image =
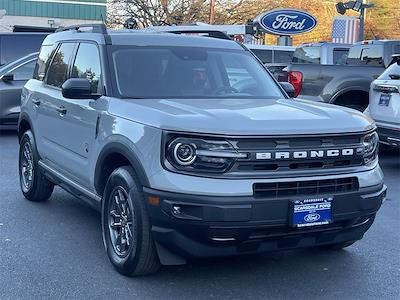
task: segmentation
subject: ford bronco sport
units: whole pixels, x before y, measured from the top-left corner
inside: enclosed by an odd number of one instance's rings
[[[304,247],[344,248],[361,239],[372,223],[386,193],[377,155],[378,138],[372,121],[357,111],[328,104],[291,99],[285,91],[293,92],[288,84],[281,86],[249,50],[234,41],[140,30],[107,31],[102,25],[63,28],[46,38],[40,52],[34,76],[23,89],[19,129],[20,152],[19,157],[20,183],[23,195],[30,201],[45,201],[52,193],[55,184],[101,210],[103,240],[109,259],[119,272],[126,275],[138,275],[154,272],[162,265],[182,264],[189,258],[235,255]]]

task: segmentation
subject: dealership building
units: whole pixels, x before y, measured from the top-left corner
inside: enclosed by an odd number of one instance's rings
[[[74,24],[93,23],[101,22],[106,19],[106,14],[107,0],[0,0],[0,31],[11,31],[15,25],[42,27],[54,27],[70,25]]]

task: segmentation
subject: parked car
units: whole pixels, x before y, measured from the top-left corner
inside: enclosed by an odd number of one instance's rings
[[[365,41],[351,45],[345,65],[326,65],[307,63],[293,63],[288,66],[288,81],[295,87],[295,95],[301,98],[321,102],[325,102],[353,108],[363,112],[369,104],[369,91],[370,85],[385,69],[391,62],[393,54],[400,53],[400,40],[375,40],[373,41]]]
[[[292,57],[296,47],[286,46],[264,45],[245,44],[245,46],[253,52],[265,65],[278,81],[287,81],[287,72],[282,70],[292,61]]]
[[[381,143],[399,148],[400,148],[400,54],[394,57],[393,64],[388,67],[385,72],[381,75],[371,84],[370,95],[369,114],[375,121],[378,127],[378,132]]]
[[[0,33],[0,66],[10,63],[22,57],[31,53],[39,51],[41,45],[44,39],[49,33],[27,32],[8,32],[6,33]]]
[[[139,275],[154,272],[162,265],[182,264],[191,258],[239,255],[304,247],[344,248],[361,239],[372,224],[386,194],[377,154],[378,138],[374,123],[360,112],[332,105],[292,99],[293,87],[287,83],[278,84],[255,56],[239,44],[230,40],[145,31],[108,31],[103,24],[67,27],[47,37],[43,43],[34,76],[24,87],[21,98],[22,103],[19,121],[19,174],[22,193],[29,201],[46,201],[51,195],[56,184],[100,210],[104,245],[110,261],[119,272],[125,275]]]
[[[291,63],[307,64],[313,64],[332,65],[345,64],[348,53],[351,45],[349,44],[334,43],[328,42],[320,42],[318,43],[309,43],[303,44],[297,47],[294,52],[292,58]]]
[[[17,124],[20,110],[21,100],[21,92],[23,87],[28,80],[32,78],[38,55],[37,51],[19,59],[0,68],[0,127],[16,126]]]

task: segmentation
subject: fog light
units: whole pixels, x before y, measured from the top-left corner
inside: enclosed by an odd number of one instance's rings
[[[180,216],[182,214],[181,207],[179,206],[173,206],[172,209],[172,214],[176,216]]]

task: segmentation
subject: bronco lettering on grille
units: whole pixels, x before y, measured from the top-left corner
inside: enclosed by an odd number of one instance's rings
[[[256,153],[256,160],[268,160],[273,159],[277,160],[286,159],[297,159],[314,158],[333,157],[350,156],[354,155],[354,149],[350,148],[346,149],[337,149],[321,150],[315,151],[317,150],[301,151],[290,151],[268,152],[262,152]]]

